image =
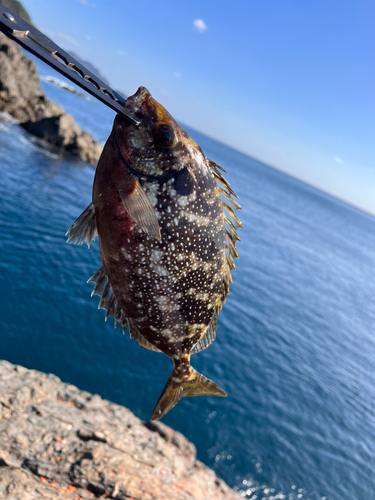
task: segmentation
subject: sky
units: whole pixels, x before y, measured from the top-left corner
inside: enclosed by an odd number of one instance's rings
[[[74,52],[97,67],[113,87],[129,95],[134,93],[140,85],[147,87],[155,98],[179,121],[255,158],[351,203],[375,215],[375,0],[173,0],[144,0],[140,1],[114,0],[23,0],[36,26],[66,50]]]

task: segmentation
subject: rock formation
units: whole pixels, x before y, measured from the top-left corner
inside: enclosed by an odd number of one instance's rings
[[[81,130],[71,116],[67,114],[61,106],[47,99],[40,86],[39,76],[35,64],[20,51],[16,43],[12,41],[0,32],[0,111],[5,112],[16,118],[27,131],[47,141],[55,146],[60,153],[68,153],[77,156],[84,161],[96,164],[101,152],[101,146],[86,132]]]
[[[28,132],[52,144],[61,151],[72,154],[85,161],[96,165],[100,156],[102,148],[85,132],[77,125],[71,115],[64,113],[60,115],[44,118],[36,122],[32,121],[21,123],[21,126]]]
[[[109,498],[119,500],[239,500],[239,496],[222,481],[216,477],[214,472],[197,460],[195,447],[184,436],[161,423],[142,422],[127,409],[60,381],[57,377],[14,365],[6,361],[0,361],[0,499],[5,500],[37,500],[41,499],[78,500],[90,500],[96,498]]]

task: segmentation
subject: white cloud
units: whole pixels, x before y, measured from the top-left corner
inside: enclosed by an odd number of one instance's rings
[[[201,33],[205,32],[208,28],[204,21],[201,19],[197,19],[193,21],[193,24],[197,30]]]
[[[57,36],[62,39],[74,46],[77,47],[79,47],[79,43],[74,39],[68,35],[67,35],[63,33],[58,33]]]
[[[334,159],[337,163],[342,164],[343,162],[343,161],[340,157],[336,156],[334,156]]]
[[[72,46],[76,47],[80,46],[79,42],[72,37],[64,33],[59,33],[52,31],[47,28],[40,27],[39,29],[44,33],[50,38],[52,39],[52,40],[56,38],[62,40],[63,40]],[[88,35],[83,35],[88,41],[92,38]]]
[[[121,50],[118,50],[118,55],[123,56],[126,54],[125,51]]]
[[[96,8],[96,4],[91,3],[87,0],[78,0],[82,5],[89,6],[89,7]]]
[[[180,75],[182,74],[176,71],[174,74],[175,77],[177,78],[181,78],[182,75]]]

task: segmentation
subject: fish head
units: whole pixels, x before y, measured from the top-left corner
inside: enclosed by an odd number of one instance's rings
[[[185,168],[191,168],[194,161],[201,161],[204,155],[201,149],[174,119],[163,106],[156,101],[145,87],[139,87],[136,93],[125,101],[124,106],[137,116],[142,121],[138,127],[131,124],[119,115],[115,119],[113,132],[117,148],[123,158],[131,168],[140,174],[155,177],[162,177],[170,173],[177,172]]]

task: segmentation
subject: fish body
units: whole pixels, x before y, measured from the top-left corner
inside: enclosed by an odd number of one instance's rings
[[[125,105],[141,119],[140,127],[130,125],[118,115],[99,161],[94,181],[92,203],[69,230],[69,241],[74,243],[89,242],[98,233],[103,267],[90,279],[96,283],[94,291],[102,296],[98,307],[104,307],[109,315],[129,329],[130,335],[142,346],[155,351],[161,351],[172,359],[174,366],[170,377],[152,415],[153,420],[160,418],[176,404],[181,397],[206,394],[225,396],[225,392],[213,382],[197,373],[190,365],[190,355],[203,349],[214,340],[216,332],[216,318],[229,287],[230,273],[236,252],[234,246],[237,237],[235,229],[241,224],[233,213],[238,206],[229,196],[233,193],[216,166],[206,158],[202,150],[145,88],[140,87],[134,96],[127,99]],[[220,192],[227,196],[232,217],[225,217]],[[232,225],[232,233],[227,233],[226,224]]]

